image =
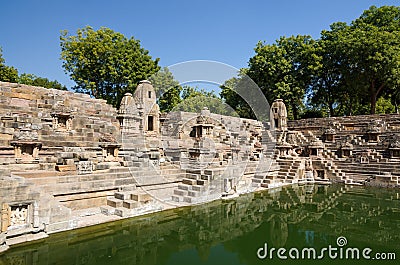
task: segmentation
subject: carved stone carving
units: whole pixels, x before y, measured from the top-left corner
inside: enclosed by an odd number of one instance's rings
[[[88,174],[92,173],[93,169],[93,162],[91,161],[79,161],[78,164],[77,168],[79,176],[80,175],[84,174]]]
[[[18,206],[11,206],[11,211],[9,221],[10,219],[10,226],[18,226],[27,224],[28,220],[28,205],[22,205]]]

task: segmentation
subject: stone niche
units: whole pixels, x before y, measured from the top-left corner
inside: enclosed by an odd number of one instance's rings
[[[323,137],[326,143],[327,142],[335,142],[335,140],[336,130],[334,128],[330,127],[330,128],[325,129],[323,136]]]
[[[282,99],[277,99],[272,103],[270,111],[271,127],[271,128],[275,129],[279,129],[283,130],[287,129],[287,112],[286,107]]]
[[[72,123],[73,115],[72,115],[69,113],[53,113],[51,114],[53,121],[53,126],[54,130],[59,131],[67,131],[65,132],[72,130]]]
[[[309,157],[310,156],[320,156],[322,155],[323,147],[321,143],[316,141],[313,141],[307,148]]]
[[[381,133],[382,133],[382,126],[379,121],[375,120],[368,124],[366,132],[366,138],[368,142],[379,142],[379,138]]]
[[[390,141],[389,144],[388,149],[390,157],[391,158],[400,158],[400,137],[398,135],[394,135]]]
[[[37,227],[39,226],[38,207],[35,202],[24,202],[22,203],[3,203],[1,210],[1,232],[4,232],[10,230],[16,229]]]
[[[119,162],[119,156],[118,158],[119,153],[119,150],[121,146],[121,144],[115,143],[102,143],[99,145],[102,149],[102,155],[105,162]]]
[[[350,143],[350,142],[346,142],[342,144],[341,145],[339,149],[339,155],[341,158],[345,158],[350,157],[352,156],[353,148],[353,144]]]
[[[279,156],[284,157],[289,156],[290,150],[292,150],[292,145],[286,142],[278,142],[278,143],[276,147],[279,151]]]
[[[35,141],[13,141],[10,143],[14,148],[14,153],[16,161],[19,162],[19,161],[24,162],[35,161],[39,159],[39,151],[43,145],[39,142]]]

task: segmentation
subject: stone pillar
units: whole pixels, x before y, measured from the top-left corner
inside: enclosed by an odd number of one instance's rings
[[[66,121],[66,130],[69,131],[72,129],[72,119],[73,118],[69,117],[68,118]]]
[[[33,149],[33,154],[32,155],[33,159],[37,159],[39,155],[39,150],[38,146],[34,146]]]
[[[33,204],[33,220],[32,224],[34,228],[38,228],[40,224],[39,219],[39,207],[36,201]]]
[[[106,158],[107,156],[107,149],[108,148],[104,147],[102,149],[102,154],[103,158]]]
[[[14,151],[15,157],[16,159],[20,159],[22,155],[21,148],[21,146],[19,145],[15,145],[14,147]]]
[[[53,122],[52,120],[53,126],[53,128],[56,129],[58,128],[58,117],[57,116],[53,116]]]
[[[6,232],[10,224],[10,211],[9,207],[7,203],[3,203],[1,211],[1,232]]]

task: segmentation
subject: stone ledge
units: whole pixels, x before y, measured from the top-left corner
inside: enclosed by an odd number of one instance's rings
[[[6,244],[10,246],[10,245],[14,245],[26,242],[31,241],[42,239],[48,237],[48,234],[44,232],[38,232],[40,233],[30,234],[26,234],[15,237],[9,238],[6,239]]]

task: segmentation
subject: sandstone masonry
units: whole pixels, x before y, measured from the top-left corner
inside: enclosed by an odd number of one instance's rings
[[[42,238],[51,233],[88,225],[82,219],[92,215],[101,220],[112,220],[175,207],[234,197],[239,194],[291,184],[340,182],[352,185],[375,185],[389,187],[399,187],[400,141],[400,115],[378,115],[287,121],[286,107],[281,99],[272,103],[270,113],[271,123],[214,114],[205,108],[199,113],[175,112],[160,114],[154,89],[149,81],[141,81],[133,95],[128,93],[124,96],[118,110],[100,100],[82,94],[17,84],[0,82],[0,251],[7,249],[9,245]]]

